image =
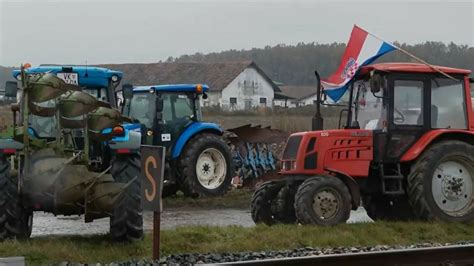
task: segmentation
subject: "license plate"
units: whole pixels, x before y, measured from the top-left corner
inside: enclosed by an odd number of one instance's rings
[[[65,81],[65,83],[74,85],[78,85],[78,74],[76,73],[57,73],[57,76],[64,81]]]

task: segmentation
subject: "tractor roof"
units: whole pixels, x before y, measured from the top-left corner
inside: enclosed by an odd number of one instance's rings
[[[377,71],[386,72],[399,72],[432,73],[439,73],[434,69],[424,64],[416,63],[381,63],[375,64],[365,66],[361,68],[360,74],[364,75],[368,73],[373,70]],[[432,65],[436,68],[448,74],[460,74],[465,75],[471,73],[471,70],[465,69],[454,68],[441,66]]]
[[[198,86],[202,86],[202,92],[206,92],[209,88],[209,86],[204,84],[168,84],[164,85],[160,85],[140,86],[135,86],[133,90],[135,92],[149,91],[153,89],[156,91],[177,92],[196,92]]]
[[[39,65],[41,66],[28,68],[26,71],[28,74],[43,73],[49,72],[54,74],[61,73],[78,73],[78,78],[79,86],[94,87],[107,87],[110,78],[115,75],[120,79],[122,78],[123,74],[122,72],[100,67],[83,66],[65,65]],[[12,75],[16,78],[20,74],[20,70],[17,69],[12,71]]]

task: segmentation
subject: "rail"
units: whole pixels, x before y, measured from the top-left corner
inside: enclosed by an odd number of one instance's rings
[[[320,265],[330,266],[334,265],[357,266],[362,265],[366,266],[377,265],[444,265],[474,265],[474,245],[453,245],[451,246],[424,248],[390,250],[384,251],[365,252],[314,256],[276,259],[268,259],[225,263],[225,265],[257,265],[261,266],[268,265],[280,266],[287,265],[291,266]]]

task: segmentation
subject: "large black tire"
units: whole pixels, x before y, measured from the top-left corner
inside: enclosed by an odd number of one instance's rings
[[[296,217],[294,205],[295,201],[295,196],[296,190],[291,186],[288,185],[281,188],[277,195],[276,201],[277,207],[277,218],[280,223],[289,224],[297,223],[295,222],[297,221]]]
[[[362,195],[362,202],[368,216],[375,221],[377,220],[398,221],[405,221],[417,219],[413,212],[406,196],[395,198],[384,195],[376,194],[378,195]]]
[[[474,199],[473,186],[474,182],[473,178],[474,174],[474,146],[460,141],[443,141],[428,148],[416,161],[411,167],[411,171],[408,177],[408,195],[410,204],[418,217],[425,220],[436,220],[452,222],[474,222]],[[469,189],[470,193],[454,196],[455,201],[459,200],[463,201],[467,199],[468,203],[462,209],[451,211],[442,209],[436,202],[442,200],[445,192],[451,189],[449,183],[453,178],[456,178],[456,174],[452,175],[446,172],[447,175],[434,173],[440,169],[442,164],[448,162],[458,162],[466,167],[469,175],[470,185],[460,189]],[[434,193],[440,193],[437,191],[433,191],[433,187],[434,178],[440,178],[440,182],[446,180],[447,186],[440,189],[442,193],[435,199]],[[459,168],[459,174],[464,173]],[[446,203],[444,199],[442,203]]]
[[[306,180],[299,186],[295,196],[295,208],[297,220],[302,224],[312,224],[328,226],[344,223],[349,219],[351,207],[351,195],[346,185],[341,180],[336,177],[330,176],[316,176]],[[318,211],[313,207],[314,205]]]
[[[26,239],[31,236],[33,219],[33,213],[31,209],[25,207],[18,192],[18,178],[10,176],[10,165],[6,158],[0,156],[0,240],[10,239],[14,238],[19,239]]]
[[[113,214],[110,218],[110,232],[111,238],[115,241],[133,241],[143,239],[143,222],[141,200],[140,156],[136,154],[131,155],[116,155],[112,160],[112,167],[110,172],[114,178],[115,182],[123,183],[127,183],[136,178],[125,190],[117,201],[113,210]]]
[[[294,192],[290,187],[285,185],[285,182],[280,181],[269,181],[260,185],[258,189],[254,192],[251,203],[251,214],[253,221],[257,224],[262,223],[268,225],[272,225],[278,223],[296,223],[296,218],[293,205],[294,203]]]
[[[181,189],[186,196],[194,197],[205,196],[217,196],[224,195],[229,190],[234,172],[232,156],[229,148],[219,135],[204,133],[196,136],[191,139],[186,146],[181,157],[180,156],[179,166],[181,171]],[[217,182],[218,186],[214,188],[207,188],[198,179],[197,169],[198,157],[209,149],[216,151],[222,155],[223,160],[225,160],[225,173],[221,182]],[[215,163],[218,160],[214,160]],[[207,175],[210,172],[206,172]]]

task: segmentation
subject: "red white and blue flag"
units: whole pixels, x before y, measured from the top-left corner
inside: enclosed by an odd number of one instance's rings
[[[336,72],[332,74],[329,78],[322,80],[322,84],[325,94],[335,102],[339,101],[348,88],[349,83],[355,75],[360,67],[370,64],[379,57],[398,48],[370,34],[361,28],[355,25],[353,29],[348,43],[340,64]]]

